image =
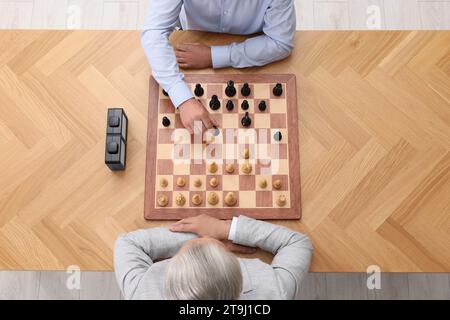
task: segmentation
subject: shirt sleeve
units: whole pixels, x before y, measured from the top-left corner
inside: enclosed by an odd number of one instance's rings
[[[290,55],[294,46],[294,42],[296,26],[296,17],[294,4],[292,0],[274,0],[265,13],[263,31],[263,35],[257,36],[240,43],[233,43],[229,45],[221,46],[213,46],[211,50],[213,68],[218,68],[231,67],[240,68],[265,65],[272,62],[283,59]]]
[[[147,16],[144,25],[144,29],[141,34],[141,42],[152,70],[152,74],[156,80],[169,95],[174,106],[177,107],[187,100],[193,98],[191,90],[184,80],[184,75],[180,72],[174,51],[169,41],[169,37],[177,25],[183,1],[181,0],[165,0],[163,1],[150,1]]]
[[[237,223],[238,219],[237,217],[233,217],[232,220],[228,237],[228,240],[233,241],[235,240],[236,236]]]

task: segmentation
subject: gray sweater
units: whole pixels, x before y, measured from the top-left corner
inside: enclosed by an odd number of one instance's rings
[[[241,215],[238,219],[234,243],[247,246],[260,248],[275,255],[271,264],[267,264],[258,259],[245,259],[239,258],[243,277],[243,289],[240,299],[295,299],[300,287],[303,276],[308,272],[312,253],[312,244],[307,236],[284,227],[265,222],[252,219]],[[139,230],[119,236],[115,244],[114,259],[116,278],[125,299],[164,299],[163,292],[164,278],[169,259],[158,262],[154,261],[173,257],[186,240],[195,239],[196,235],[189,233],[174,233],[165,228],[151,228],[143,230]]]

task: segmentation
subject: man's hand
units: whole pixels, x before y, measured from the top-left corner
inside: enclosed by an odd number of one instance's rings
[[[199,69],[208,68],[212,67],[212,63],[211,48],[207,45],[196,43],[186,43],[184,44],[180,44],[176,46],[175,51],[176,58],[178,63],[181,68],[190,69]]]
[[[231,224],[231,220],[220,220],[204,214],[201,215],[181,220],[171,225],[169,229],[173,232],[189,232],[194,233],[202,237],[208,237],[216,239],[222,242],[227,250],[235,253],[244,254],[251,254],[256,252],[256,248],[253,248],[235,244],[228,240],[228,236]]]
[[[218,126],[216,119],[214,119],[200,102],[193,98],[182,103],[178,108],[180,111],[180,116],[183,126],[188,130],[190,134],[194,134],[194,125],[196,121],[203,123],[203,130],[210,129]]]
[[[213,238],[219,240],[227,240],[231,224],[231,220],[220,220],[207,215],[205,214],[192,217],[181,220],[175,223],[170,226],[170,230],[174,232],[191,232],[196,234],[202,237],[208,237]]]

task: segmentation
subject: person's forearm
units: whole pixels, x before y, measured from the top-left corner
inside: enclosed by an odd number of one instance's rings
[[[261,35],[253,38],[248,39],[244,42],[221,46],[211,46],[211,52],[213,68],[222,68],[227,67],[242,68],[256,66],[261,66],[286,58],[291,52],[293,48],[291,44],[275,40],[265,35]]]
[[[167,0],[165,1],[151,1],[141,37],[141,42],[152,70],[152,73],[157,82],[161,85],[164,90],[168,92],[174,106],[177,107],[187,100],[193,97],[192,92],[183,79],[183,74],[180,72],[173,49],[169,41],[169,37],[175,28],[182,5],[182,1],[178,0]]]

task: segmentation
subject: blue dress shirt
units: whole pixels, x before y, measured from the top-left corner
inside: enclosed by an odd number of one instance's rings
[[[263,65],[286,58],[292,52],[296,25],[295,10],[293,0],[151,0],[141,37],[141,41],[152,70],[153,76],[168,93],[175,107],[177,107],[185,101],[193,97],[191,90],[183,80],[184,76],[179,69],[173,49],[168,40],[169,36],[176,28],[181,26],[185,30],[197,30],[221,33],[248,35],[261,32],[264,34],[250,38],[243,42],[220,46],[212,46],[211,51],[213,68],[233,67],[238,68]]]

